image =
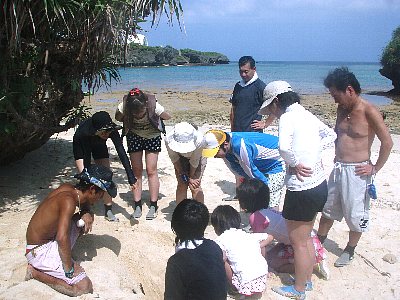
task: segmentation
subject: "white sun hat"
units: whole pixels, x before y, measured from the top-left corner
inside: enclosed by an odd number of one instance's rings
[[[176,123],[170,132],[167,133],[166,138],[166,142],[169,148],[174,151],[178,153],[188,153],[193,151],[202,145],[203,138],[203,134],[195,129],[192,125],[186,122]]]
[[[258,112],[258,114],[263,115],[267,114],[267,106],[271,104],[274,99],[279,95],[286,92],[293,91],[292,88],[288,82],[284,81],[273,81],[268,84],[265,88],[263,92],[263,99],[264,101]]]

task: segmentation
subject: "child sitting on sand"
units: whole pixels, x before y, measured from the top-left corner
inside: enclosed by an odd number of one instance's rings
[[[265,291],[268,271],[268,265],[263,254],[265,254],[265,246],[269,243],[267,234],[250,234],[240,229],[241,221],[240,215],[232,206],[226,205],[219,205],[213,212],[211,216],[211,223],[218,237],[216,241],[223,251],[225,264],[226,275],[229,283],[233,286],[234,290],[238,292],[242,295],[249,296],[256,293],[261,293]]]
[[[276,271],[282,273],[294,273],[294,254],[293,249],[290,244],[287,228],[285,220],[282,216],[281,212],[268,208],[269,204],[269,187],[257,179],[250,179],[244,181],[237,189],[237,195],[241,209],[251,214],[249,218],[249,222],[253,232],[262,232],[267,233],[273,237],[278,243],[267,254],[267,258],[269,266]],[[325,280],[329,280],[329,270],[326,263],[327,254],[314,231],[312,231],[311,236],[315,250],[315,268]],[[311,278],[308,278],[307,285],[312,286],[311,282]]]
[[[192,199],[183,199],[176,207],[173,213],[171,223],[172,229],[176,235],[176,253],[168,259],[165,277],[165,290],[164,299],[176,300],[183,299],[196,299],[225,300],[227,296],[227,286],[222,251],[215,242],[204,238],[204,233],[209,221],[209,211],[205,205]]]

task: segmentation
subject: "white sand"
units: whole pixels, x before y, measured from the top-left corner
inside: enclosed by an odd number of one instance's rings
[[[111,159],[119,192],[115,200],[114,211],[120,219],[120,223],[110,223],[104,220],[102,202],[95,206],[96,215],[93,231],[88,235],[81,237],[73,252],[74,258],[81,261],[94,286],[94,294],[81,296],[80,299],[163,299],[165,269],[167,260],[174,253],[173,236],[170,227],[170,219],[175,206],[174,197],[176,184],[172,165],[164,148],[159,157],[159,172],[161,184],[158,219],[151,221],[146,221],[144,216],[137,222],[130,221],[129,216],[133,211],[131,204],[132,196],[127,183],[126,175],[113,148]],[[28,155],[22,160],[9,166],[0,168],[0,299],[69,299],[36,280],[24,281],[26,267],[25,250],[25,234],[28,223],[39,202],[54,188],[65,182],[75,181],[70,177],[76,173],[72,153],[72,130],[52,138],[46,145]],[[400,162],[399,136],[394,136],[395,146],[387,163],[377,176],[376,181],[379,200],[374,202],[371,212],[372,228],[370,233],[364,234],[356,250],[357,254],[352,265],[344,268],[334,268],[333,263],[347,242],[348,229],[345,223],[335,223],[325,244],[328,251],[331,276],[330,281],[325,281],[313,275],[315,291],[307,293],[307,299],[400,299],[400,273],[399,262],[391,265],[381,259],[385,254],[392,253],[400,260],[400,199],[399,174]],[[218,205],[223,204],[221,199],[228,194],[234,194],[234,178],[221,159],[210,159],[204,175],[202,186],[205,192],[205,202],[211,212]],[[288,275],[282,274],[271,279],[261,299],[283,299],[271,291],[269,287],[284,283]],[[327,170],[332,167],[333,148],[324,154]],[[144,185],[144,200],[148,203],[147,183],[145,178]],[[209,225],[206,236],[210,238],[216,237]],[[378,146],[374,143],[373,152],[373,159],[377,157]],[[230,203],[238,210],[238,202]],[[390,273],[390,277],[383,275],[385,271]],[[148,207],[144,206],[145,215]]]

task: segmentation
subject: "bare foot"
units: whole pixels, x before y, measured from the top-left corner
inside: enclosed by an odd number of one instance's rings
[[[33,279],[33,273],[34,269],[32,265],[28,264],[27,267],[27,269],[25,277],[25,281],[27,281],[31,279]]]

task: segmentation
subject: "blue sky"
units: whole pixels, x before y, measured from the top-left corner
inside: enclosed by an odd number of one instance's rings
[[[235,61],[242,55],[252,55],[256,60],[277,61],[333,61],[356,62],[378,62],[383,49],[390,40],[393,30],[400,25],[400,0],[234,0],[182,0],[185,32],[180,31],[178,23],[174,21],[172,27],[168,25],[165,18],[161,18],[158,27],[143,26],[149,32],[145,32],[151,46],[162,46],[169,45],[177,49],[188,48],[203,51],[216,51],[227,55],[230,60]]]

